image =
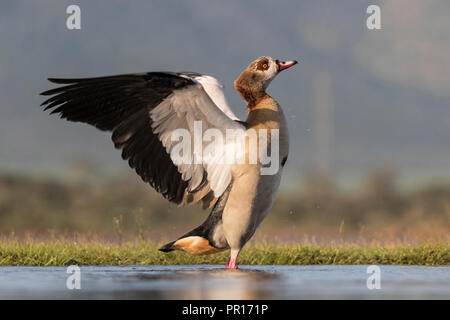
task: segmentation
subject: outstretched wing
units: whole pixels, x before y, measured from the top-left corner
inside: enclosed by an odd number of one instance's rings
[[[50,81],[64,86],[43,92],[42,95],[52,96],[41,104],[46,110],[51,109],[51,114],[58,113],[63,118],[71,121],[87,123],[101,130],[111,131],[115,147],[122,150],[122,156],[144,181],[148,183],[168,200],[181,205],[202,202],[204,207],[210,206],[225,190],[231,182],[231,165],[217,162],[212,158],[190,163],[180,163],[170,154],[176,144],[171,137],[175,130],[182,129],[194,135],[195,121],[201,121],[202,133],[211,128],[217,129],[224,134],[227,129],[244,130],[244,126],[239,122],[227,104],[219,83],[214,78],[193,73],[150,72],[146,73],[79,79],[49,79]],[[223,149],[235,147],[224,144]],[[192,150],[192,160],[196,156]]]

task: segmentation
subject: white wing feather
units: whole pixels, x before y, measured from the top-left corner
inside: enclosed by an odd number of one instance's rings
[[[222,91],[223,86],[218,80],[211,76],[203,75],[195,78],[204,88],[206,92],[214,103],[232,120],[239,120],[237,116],[233,112],[229,106],[225,97],[223,90]]]
[[[227,129],[234,129],[245,134],[245,127],[241,124],[236,122],[237,118],[227,104],[219,83],[216,79],[208,76],[204,76],[195,78],[200,84],[191,86],[176,90],[166,98],[150,112],[153,132],[157,135],[185,181],[189,181],[188,190],[193,191],[201,184],[205,171],[208,182],[215,197],[219,197],[226,189],[231,181],[233,163],[227,163],[223,161],[225,152],[239,153],[244,146],[235,142],[227,142],[225,138]],[[202,151],[206,150],[209,143],[203,141],[203,135],[206,130],[216,128],[223,134],[223,145],[216,148],[214,154],[204,155],[200,163],[177,163],[171,153],[174,146],[180,142],[171,140],[172,134],[176,129],[185,129],[191,134],[191,144],[194,136],[194,121],[201,121],[202,127]],[[195,157],[193,145],[191,151],[191,160]]]

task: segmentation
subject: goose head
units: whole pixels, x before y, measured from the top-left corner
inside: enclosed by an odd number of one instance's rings
[[[289,68],[298,62],[294,60],[290,61],[283,61],[266,56],[262,56],[249,64],[247,67],[234,82],[234,86],[241,96],[248,104],[250,106],[254,105],[259,99],[266,95],[265,91],[271,82],[280,72]]]

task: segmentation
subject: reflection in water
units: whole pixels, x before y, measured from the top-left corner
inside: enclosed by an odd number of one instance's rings
[[[197,300],[218,299],[230,300],[249,299],[350,299],[448,299],[450,295],[450,267],[391,266],[385,265],[381,266],[381,290],[368,290],[367,285],[367,266],[362,265],[354,266],[244,266],[239,270],[226,270],[222,267],[202,265],[183,266],[81,266],[81,290],[68,290],[66,286],[67,275],[65,267],[0,267],[0,299],[193,299]]]
[[[200,300],[209,299],[221,299],[225,300],[234,299],[269,299],[274,298],[269,291],[263,289],[265,283],[269,283],[276,280],[279,276],[275,274],[263,271],[237,269],[239,270],[211,269],[197,269],[199,270],[167,271],[163,271],[147,273],[141,273],[138,278],[142,281],[149,281],[148,285],[154,289],[158,288],[159,293],[163,292],[163,295],[153,296],[152,299],[196,299]]]
[[[273,298],[268,290],[262,290],[263,283],[275,280],[278,276],[262,271],[236,270],[216,270],[207,272],[199,272],[195,271],[186,273],[186,277],[193,277],[188,280],[189,284],[185,289],[178,291],[178,296],[172,298],[181,299],[221,299],[225,300],[238,299],[269,299]]]

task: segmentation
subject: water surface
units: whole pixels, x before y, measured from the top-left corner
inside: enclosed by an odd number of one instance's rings
[[[237,271],[226,270],[221,266],[199,265],[169,266],[152,266],[80,266],[81,289],[67,290],[66,281],[71,274],[66,273],[67,267],[0,267],[0,299],[450,299],[450,267],[394,266],[380,265],[380,279],[381,289],[368,290],[367,285],[367,266],[243,266]]]

